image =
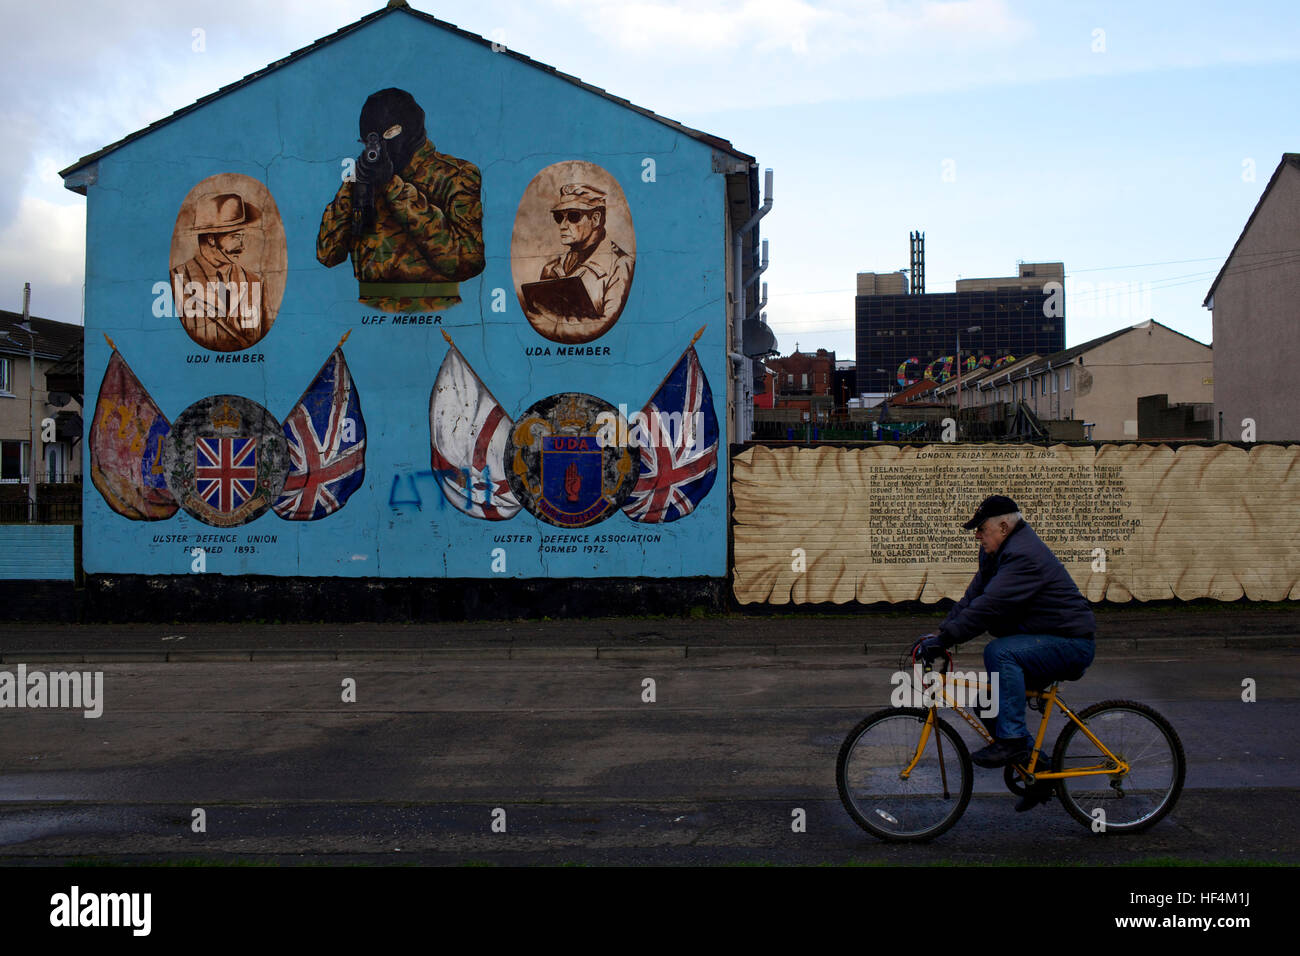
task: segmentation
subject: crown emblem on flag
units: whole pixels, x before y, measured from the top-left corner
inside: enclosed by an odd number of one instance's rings
[[[233,411],[228,401],[225,401],[219,411],[214,411],[210,419],[213,426],[219,429],[224,428],[239,429],[241,424],[241,419],[239,415]]]
[[[557,405],[554,415],[554,420],[557,428],[572,428],[585,429],[588,424],[588,415],[579,407],[576,395],[571,394],[566,403]]]

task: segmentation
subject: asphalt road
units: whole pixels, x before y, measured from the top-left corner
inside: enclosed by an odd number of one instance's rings
[[[1169,717],[1183,740],[1189,762],[1185,794],[1172,814],[1146,834],[1093,835],[1054,803],[1017,815],[996,771],[977,770],[976,794],[958,826],[925,846],[886,846],[858,829],[837,801],[833,770],[840,741],[861,716],[888,703],[893,657],[814,648],[682,658],[667,648],[644,648],[641,657],[599,657],[556,646],[509,658],[267,660],[94,663],[77,668],[104,672],[103,715],[95,720],[69,710],[0,708],[0,864],[175,860],[394,863],[832,863],[1237,861],[1300,863],[1300,831],[1293,810],[1300,786],[1300,650],[1199,648],[1153,653],[1109,647],[1065,696],[1074,707],[1113,696],[1141,699]],[[28,658],[28,669],[67,670],[78,665]],[[1242,702],[1243,679],[1256,681],[1256,702]],[[792,813],[805,812],[807,830],[795,833]],[[355,703],[342,700],[346,680],[355,681]],[[194,832],[195,809],[203,810],[206,832]],[[654,680],[654,702],[646,701],[646,679]],[[957,664],[979,666],[974,651]],[[8,652],[0,669],[16,669]]]

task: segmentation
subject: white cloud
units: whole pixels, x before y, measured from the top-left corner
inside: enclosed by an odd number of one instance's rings
[[[884,0],[831,0],[815,5],[804,0],[635,0],[550,0],[567,13],[590,12],[580,20],[592,34],[634,53],[653,53],[675,60],[720,52],[790,50],[797,53],[837,56],[865,52],[967,49],[971,50],[1016,43],[1033,33],[1028,23],[1014,16],[1005,0],[918,0],[901,3]]]
[[[15,217],[0,233],[0,279],[5,283],[0,292],[0,306],[16,312],[21,308],[21,290],[23,281],[32,284],[32,313],[45,318],[74,322],[80,321],[85,241],[85,212],[83,204],[65,205],[26,195],[19,201]]]
[[[808,30],[832,16],[801,0],[700,0],[694,3],[675,0],[643,0],[629,3],[614,0],[553,0],[557,5],[571,13],[581,8],[593,11],[593,16],[583,20],[591,31],[625,49],[640,53],[669,51],[668,56],[749,48],[765,49],[805,47]]]

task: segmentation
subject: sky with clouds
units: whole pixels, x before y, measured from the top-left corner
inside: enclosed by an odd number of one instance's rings
[[[1013,275],[1018,261],[1064,261],[1067,272],[1067,345],[1152,317],[1205,343],[1211,340],[1211,315],[1200,304],[1283,152],[1300,150],[1300,13],[1292,2],[1075,2],[1036,0],[484,0],[462,6],[415,0],[413,6],[696,128],[725,138],[775,171],[775,204],[762,229],[771,246],[768,316],[783,351],[824,347],[852,358],[855,274],[907,267],[909,230],[926,232],[928,291],[951,291],[958,277]],[[377,9],[381,0],[230,0],[226,2],[45,0],[9,8],[0,45],[6,147],[0,156],[0,308],[20,310],[22,282],[31,281],[33,313],[80,322],[86,200],[63,188],[58,169]]]

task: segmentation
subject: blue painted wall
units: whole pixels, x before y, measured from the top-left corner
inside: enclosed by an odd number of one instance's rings
[[[381,18],[108,154],[98,162],[97,183],[88,188],[86,386],[92,402],[110,357],[105,332],[169,420],[204,396],[230,392],[260,403],[282,422],[345,331],[352,330],[344,351],[361,400],[368,437],[365,483],[339,512],[321,521],[291,523],[270,512],[239,528],[213,528],[181,512],[166,521],[132,521],[115,514],[90,482],[86,482],[83,547],[86,573],[188,574],[194,545],[206,547],[207,573],[341,576],[492,577],[492,548],[507,549],[507,577],[722,576],[727,572],[725,179],[712,171],[710,146],[465,37],[399,12]],[[481,168],[486,269],[461,285],[462,303],[442,313],[443,328],[511,417],[552,393],[581,390],[635,411],[648,400],[702,325],[706,330],[696,346],[722,430],[717,482],[695,512],[673,523],[639,524],[618,513],[590,528],[567,533],[522,511],[510,521],[488,522],[465,517],[448,504],[430,476],[429,395],[448,347],[437,326],[365,325],[350,263],[327,269],[314,256],[322,210],[338,190],[343,160],[357,155],[357,116],[368,94],[393,85],[410,91],[425,110],[427,133],[439,152],[470,160]],[[609,357],[526,357],[526,347],[551,344],[531,329],[515,298],[510,257],[512,228],[522,192],[543,167],[566,160],[589,160],[615,176],[626,194],[636,232],[636,271],[630,298],[618,323],[592,344],[611,348]],[[189,364],[185,357],[206,352],[188,337],[176,317],[154,317],[155,283],[166,281],[171,240],[179,206],[198,181],[223,171],[244,174],[265,183],[278,206],[287,239],[288,275],[283,302],[270,332],[249,351],[266,356],[262,364]],[[651,536],[655,542],[603,544],[604,553],[543,553],[543,540],[557,534]],[[492,291],[504,288],[507,312],[492,312]],[[531,534],[531,544],[494,542],[497,536]],[[655,159],[655,182],[641,179],[645,158]]]
[[[48,580],[71,581],[74,577],[74,527],[70,525],[0,525],[0,580]]]

